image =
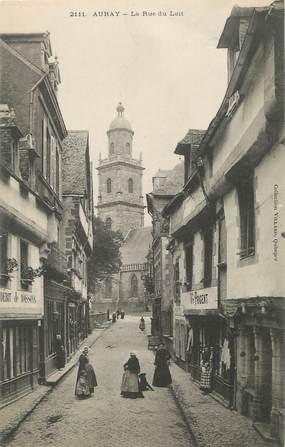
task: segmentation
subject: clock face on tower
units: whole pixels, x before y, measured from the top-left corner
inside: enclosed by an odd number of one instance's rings
[[[98,203],[97,207],[98,211],[98,215],[103,221],[108,222],[108,226],[115,230],[119,230],[125,235],[130,229],[143,227],[144,223],[144,211],[142,185],[142,177],[143,173],[142,160],[133,158],[133,140],[134,132],[129,121],[124,117],[124,106],[120,103],[117,107],[117,116],[111,123],[107,132],[108,140],[108,154],[107,158],[99,160],[98,172],[99,186]]]

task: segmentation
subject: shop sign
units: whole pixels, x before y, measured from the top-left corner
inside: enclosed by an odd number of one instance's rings
[[[217,291],[217,287],[208,287],[210,288],[201,289],[184,293],[183,294],[183,303],[185,309],[198,309],[196,310],[205,309],[218,309]]]
[[[28,292],[18,291],[12,291],[8,289],[0,289],[0,315],[11,314],[25,314],[29,315],[34,314],[36,315],[43,314],[43,300],[34,294]]]

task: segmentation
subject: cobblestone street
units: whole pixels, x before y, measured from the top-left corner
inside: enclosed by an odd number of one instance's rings
[[[151,382],[153,371],[153,354],[147,350],[147,338],[138,328],[139,317],[126,317],[125,321],[120,320],[108,330],[104,334],[96,343],[90,352],[90,359],[95,369],[99,386],[95,390],[94,397],[84,400],[77,400],[74,395],[74,390],[77,368],[72,371],[43,401],[26,421],[22,424],[9,444],[10,447],[23,446],[62,446],[106,447],[117,446],[155,447],[192,446],[191,439],[185,423],[176,405],[170,390],[156,388],[154,392],[149,391],[144,393],[145,399],[124,399],[120,397],[120,384],[123,370],[122,365],[127,360],[130,351],[135,351],[140,361],[141,369],[147,373],[148,380]]]

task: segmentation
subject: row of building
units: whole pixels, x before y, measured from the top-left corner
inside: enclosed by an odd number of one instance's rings
[[[148,277],[153,291],[152,318],[152,335],[163,339],[179,362],[186,367],[194,380],[200,382],[203,354],[208,351],[212,370],[211,391],[221,402],[253,420],[256,428],[266,436],[284,441],[285,376],[284,340],[285,306],[284,258],[285,250],[284,204],[285,190],[284,170],[285,162],[284,137],[284,3],[276,1],[268,7],[248,8],[234,7],[218,42],[218,48],[227,49],[228,85],[220,107],[207,130],[190,129],[185,137],[177,144],[174,152],[185,160],[170,171],[158,171],[153,180],[153,191],[147,195],[147,205],[153,226],[153,238]]]
[[[39,382],[46,383],[49,377],[57,368],[57,352],[59,341],[64,347],[67,360],[71,357],[88,333],[87,262],[93,249],[92,234],[93,200],[92,174],[89,153],[89,139],[87,131],[67,131],[57,99],[57,94],[60,77],[57,59],[53,56],[48,33],[38,34],[8,34],[0,36],[0,146],[1,155],[0,176],[0,210],[1,214],[0,229],[0,405],[4,404],[34,388]]]

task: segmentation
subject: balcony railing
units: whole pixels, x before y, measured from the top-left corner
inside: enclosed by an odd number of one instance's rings
[[[129,157],[125,157],[122,155],[114,155],[109,158],[99,160],[99,166],[102,166],[107,165],[115,161],[120,161],[128,163],[130,163],[133,165],[141,166],[142,163],[141,160],[134,159]]]
[[[147,263],[140,263],[136,264],[130,264],[122,265],[122,267],[120,269],[121,272],[132,271],[143,271],[147,270]]]

